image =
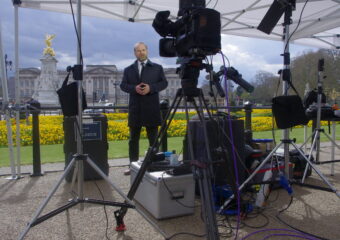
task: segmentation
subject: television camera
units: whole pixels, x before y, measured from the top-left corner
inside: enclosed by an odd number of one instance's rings
[[[178,69],[177,73],[180,75],[183,92],[185,96],[197,96],[197,85],[200,70],[205,69],[210,72],[211,66],[202,63],[206,56],[215,54],[221,50],[221,28],[220,13],[213,9],[205,8],[205,0],[180,0],[177,20],[173,22],[169,19],[170,15],[170,11],[162,11],[157,13],[152,25],[157,33],[163,37],[159,43],[159,48],[160,56],[165,57],[178,57],[177,63],[182,65]]]

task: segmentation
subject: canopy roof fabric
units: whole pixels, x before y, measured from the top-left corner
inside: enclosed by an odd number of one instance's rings
[[[305,6],[306,0],[296,0],[296,9],[293,13],[290,28],[290,33],[296,28],[303,8],[304,9],[299,27],[290,40],[293,43],[297,43],[315,46],[323,48],[340,49],[340,0],[309,0]],[[268,35],[258,30],[257,27],[272,4],[274,0],[244,0],[238,1],[216,0],[206,0],[207,8],[213,8],[221,13],[222,33],[232,35],[260,38],[276,40],[282,40],[283,34],[283,18],[282,16],[270,35]],[[82,0],[82,15],[145,23],[150,24],[158,11],[166,10],[170,10],[172,19],[175,20],[177,16],[179,0],[125,0],[121,1],[115,0]],[[21,7],[70,13],[70,9],[69,0],[21,0]],[[75,4],[79,1],[71,0]]]

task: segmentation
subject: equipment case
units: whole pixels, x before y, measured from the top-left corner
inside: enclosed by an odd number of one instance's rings
[[[170,175],[163,171],[158,171],[156,172],[145,172],[143,179],[139,186],[135,195],[134,200],[141,204],[147,211],[157,219],[161,219],[185,215],[194,214],[194,191],[195,185],[192,173],[188,174],[175,176]],[[133,162],[131,165],[131,183],[133,182],[140,168],[141,162]]]
[[[108,153],[107,130],[108,127],[107,118],[105,115],[99,114],[101,115],[83,115],[83,152],[88,155],[91,160],[107,175],[109,174]],[[72,117],[64,117],[64,121],[63,125],[65,142],[64,144],[65,162],[65,169],[69,163],[72,159],[74,154],[77,153],[77,120],[74,116]],[[85,160],[84,165],[84,180],[92,180],[103,179]],[[71,182],[73,174],[74,169],[73,167],[69,173],[66,177],[66,181]]]

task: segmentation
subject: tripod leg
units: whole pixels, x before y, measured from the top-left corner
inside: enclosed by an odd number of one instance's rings
[[[333,142],[331,143],[335,145],[333,146],[336,146],[340,151],[340,146],[334,141],[335,137],[334,135],[334,138],[331,138],[329,135],[324,132],[323,133],[329,140],[329,141]],[[336,132],[334,131],[333,131],[334,133]]]
[[[295,148],[303,157],[308,163],[312,168],[320,177],[324,182],[325,184],[329,186],[332,191],[340,198],[340,194],[337,190],[323,175],[314,165],[304,154],[296,144],[292,142],[292,144]]]
[[[326,133],[323,131],[322,132],[328,139],[332,143],[331,150],[331,160],[334,160],[335,152],[334,153],[335,147],[336,146],[339,150],[340,148],[340,146],[334,141],[335,137],[335,124],[332,123],[332,138]],[[333,177],[334,173],[334,162],[332,162],[331,169],[331,174]]]
[[[316,147],[315,161],[317,164],[320,160],[320,131],[319,129],[317,130]]]
[[[78,192],[78,198],[82,200],[84,199],[84,191],[83,193],[84,186],[83,188],[84,182],[84,164],[83,160],[77,160],[76,163],[78,168],[77,175],[77,182],[78,188],[77,186]],[[80,206],[80,210],[83,211],[84,209],[84,203],[81,203]]]
[[[314,136],[311,148],[309,154],[306,166],[304,172],[303,177],[301,182],[304,183],[307,173],[309,165],[309,163],[312,157],[313,150],[315,149],[315,145],[317,144],[319,132],[317,129],[314,133]]]
[[[210,226],[209,227],[211,238],[208,239],[219,239],[219,235],[217,225],[213,196],[212,189],[212,184],[211,180],[212,176],[212,159],[210,151],[208,135],[207,128],[206,120],[205,120],[203,108],[204,97],[203,96],[202,91],[200,91],[199,100],[199,105],[202,116],[202,119],[203,131],[206,144],[206,149],[208,157],[208,165],[207,163],[208,168],[204,170],[203,168],[203,190],[205,190],[204,195],[207,195],[204,197],[206,200],[205,211],[209,213],[205,214],[207,215],[207,220],[211,220],[209,222]]]
[[[86,160],[89,165],[108,183],[110,184],[112,188],[116,191],[125,199],[125,203],[129,203],[130,205],[134,206],[134,203],[123,193],[124,192],[117,187],[116,187],[112,180],[96,165],[91,159],[92,158],[87,157]],[[166,237],[166,234],[159,228],[157,224],[156,224],[145,214],[141,211],[139,209],[135,208],[138,213],[142,215],[154,228],[158,230],[159,233]],[[126,208],[126,209],[128,208],[124,207],[122,208]]]
[[[300,147],[301,148],[303,148],[305,145],[305,152],[307,149],[306,148],[307,144],[314,135],[316,133],[313,132],[312,134],[308,136],[308,137]]]
[[[65,170],[65,171],[51,191],[48,195],[44,201],[37,210],[31,220],[27,225],[23,232],[20,235],[18,239],[20,240],[24,238],[30,229],[32,225],[36,220],[44,209],[52,197],[54,193],[55,193],[62,182],[65,178],[68,173],[69,173],[75,162],[75,158],[73,158]]]
[[[203,111],[201,98],[199,98],[200,104],[199,109],[196,109],[197,113],[200,117],[203,128],[203,132],[205,140],[208,159],[204,162],[196,161],[200,163],[198,163],[193,165],[193,172],[197,177],[199,185],[203,210],[204,221],[206,225],[207,239],[219,239],[219,235],[217,225],[215,211],[213,200],[211,184],[211,171],[209,171],[211,167],[212,160],[210,154],[209,144],[207,132],[206,124]],[[191,131],[189,125],[187,128],[188,135],[189,149],[192,161],[194,159],[192,143],[193,144]],[[186,98],[183,104],[185,104],[186,116],[187,121],[189,124],[189,119],[188,108]]]
[[[75,164],[75,166],[72,177],[71,185],[71,189],[74,189],[74,186],[77,178],[77,174],[74,174],[78,172],[78,164]]]
[[[331,154],[331,159],[333,162],[335,155],[335,149],[336,141],[335,143],[336,135],[336,125],[335,121],[332,121],[332,136],[331,143],[332,141]],[[331,176],[334,176],[334,161],[331,165]],[[339,147],[338,148],[339,150]]]
[[[121,190],[117,187],[115,185],[111,179],[93,162],[88,156],[86,159],[87,164],[88,163],[105,181],[111,185],[113,189],[119,193],[125,200],[127,202],[132,205],[134,205],[132,201],[126,197],[122,190]]]

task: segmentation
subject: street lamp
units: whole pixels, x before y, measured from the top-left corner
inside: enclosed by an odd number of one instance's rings
[[[8,57],[6,53],[4,57],[5,59],[5,70],[7,82],[7,86],[8,84],[8,67],[11,72],[12,70],[12,61],[8,60]],[[5,91],[8,91],[8,89],[5,89]]]
[[[6,77],[8,80],[8,75],[7,71],[8,73],[8,67],[11,72],[12,68],[12,61],[6,59],[8,58],[7,54],[5,54],[5,61],[6,73]]]
[[[115,99],[114,106],[117,106],[118,97],[117,92],[117,87],[119,84],[119,83],[115,81],[113,84],[115,89]]]

